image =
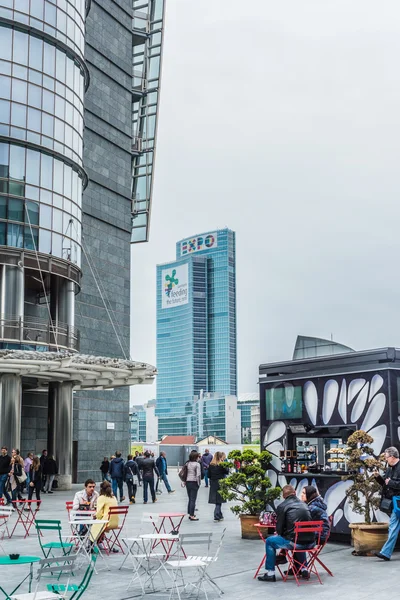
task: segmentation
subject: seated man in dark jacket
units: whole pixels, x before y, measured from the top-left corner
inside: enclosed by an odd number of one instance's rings
[[[305,521],[311,521],[311,515],[309,509],[301,500],[297,498],[295,490],[292,485],[285,485],[282,489],[282,493],[284,500],[277,508],[277,522],[276,529],[277,535],[271,536],[266,539],[266,561],[265,566],[266,572],[263,576],[257,577],[259,581],[275,582],[276,549],[292,549],[294,545],[295,534],[294,533],[294,527],[296,522]],[[297,548],[304,549],[313,548],[315,545],[314,533],[303,533],[298,536],[297,544]],[[306,564],[306,555],[301,553],[296,553],[295,561],[301,564]],[[308,580],[309,574],[305,567],[302,571],[302,577]]]

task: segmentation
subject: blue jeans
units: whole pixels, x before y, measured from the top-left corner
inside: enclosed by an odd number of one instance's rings
[[[204,470],[204,478],[205,486],[208,487],[209,483],[208,473],[208,469],[206,467]]]
[[[144,502],[146,502],[147,504],[148,498],[148,486],[150,487],[150,491],[153,503],[155,500],[155,492],[154,481],[154,477],[148,479],[147,478],[143,478],[143,496]]]
[[[278,535],[266,538],[266,556],[265,569],[272,572],[275,568],[276,560],[276,549],[293,549],[294,543],[291,541]],[[306,553],[296,552],[295,555],[295,565],[298,566],[297,563],[305,565],[306,561]],[[315,542],[310,544],[303,545],[297,544],[296,549],[307,549],[315,547]]]
[[[112,488],[114,496],[117,498],[117,491],[119,488],[120,500],[121,502],[124,495],[123,490],[123,479],[122,477],[118,477],[116,478],[112,478]]]
[[[111,483],[110,475],[107,473],[101,472],[102,474],[102,481],[107,481]]]
[[[388,538],[381,550],[380,553],[389,558],[390,558],[393,552],[397,539],[398,535],[400,531],[400,518],[393,512],[390,519],[389,526],[388,534]]]
[[[168,492],[171,492],[171,488],[166,474],[165,471],[163,474],[162,472],[160,476],[165,485]]]
[[[0,497],[1,499],[4,493],[7,503],[11,503],[11,498],[9,494],[6,490],[6,485],[8,477],[8,474],[3,474],[1,475],[0,476]]]

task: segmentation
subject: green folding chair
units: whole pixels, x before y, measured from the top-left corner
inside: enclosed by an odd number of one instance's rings
[[[50,557],[42,559],[38,562],[37,579],[37,583],[35,591],[27,593],[12,593],[11,596],[7,596],[7,600],[33,600],[65,600],[68,591],[75,591],[79,586],[69,586],[70,579],[73,575],[74,563],[76,559],[76,555],[67,556],[63,555],[58,557]],[[67,580],[65,585],[61,586],[63,589],[59,591],[55,591],[51,585],[47,585],[47,590],[40,590],[40,585],[42,578],[48,576],[60,578],[61,576],[65,576]]]
[[[83,594],[86,590],[89,584],[93,574],[95,567],[96,560],[99,552],[97,548],[94,547],[92,550],[92,554],[90,562],[83,577],[81,582],[78,584],[65,585],[57,584],[48,584],[47,589],[49,592],[59,594],[64,597],[67,592],[73,592],[72,595],[68,596],[68,600],[79,600]]]
[[[38,536],[40,546],[45,558],[54,557],[54,551],[62,551],[64,556],[67,556],[71,553],[74,543],[66,541],[61,534],[62,532],[61,521],[57,520],[49,520],[35,519],[35,525]],[[44,538],[45,540],[44,532],[57,532],[58,541],[52,541],[43,543]]]

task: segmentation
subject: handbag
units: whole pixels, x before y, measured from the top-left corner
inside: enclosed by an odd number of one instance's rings
[[[188,466],[186,462],[185,464],[182,468],[178,473],[178,475],[182,483],[180,484],[183,486],[184,486],[187,480],[188,472]]]
[[[392,498],[390,498],[382,497],[381,500],[380,505],[379,507],[381,511],[387,514],[390,514],[392,510]]]
[[[17,479],[19,483],[22,483],[26,481],[27,480],[27,476],[24,470],[22,470],[21,475],[16,475],[16,479]]]
[[[277,522],[277,517],[276,513],[269,511],[262,511],[260,514],[259,519],[259,523],[270,527],[275,527]]]

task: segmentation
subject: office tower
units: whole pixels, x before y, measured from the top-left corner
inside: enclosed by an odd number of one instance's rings
[[[202,390],[223,395],[237,395],[236,318],[235,241],[235,233],[227,228],[183,239],[176,243],[176,261],[157,266],[157,366],[158,370],[156,414],[159,418],[159,435],[194,433],[193,398],[199,397]]]
[[[147,241],[148,235],[161,56],[164,0],[127,0],[90,2],[86,0],[0,0],[0,263],[1,295],[0,348],[25,352],[21,359],[31,365],[5,376],[10,370],[0,363],[2,379],[0,406],[0,434],[12,445],[19,445],[23,452],[48,448],[59,457],[66,483],[98,475],[98,454],[129,450],[129,385],[135,382],[133,363],[122,361],[129,358],[130,242]],[[64,355],[64,359],[54,358],[53,370],[32,365],[50,359],[49,351]],[[120,362],[93,359],[93,355],[121,358]],[[119,377],[125,368],[127,377]]]

